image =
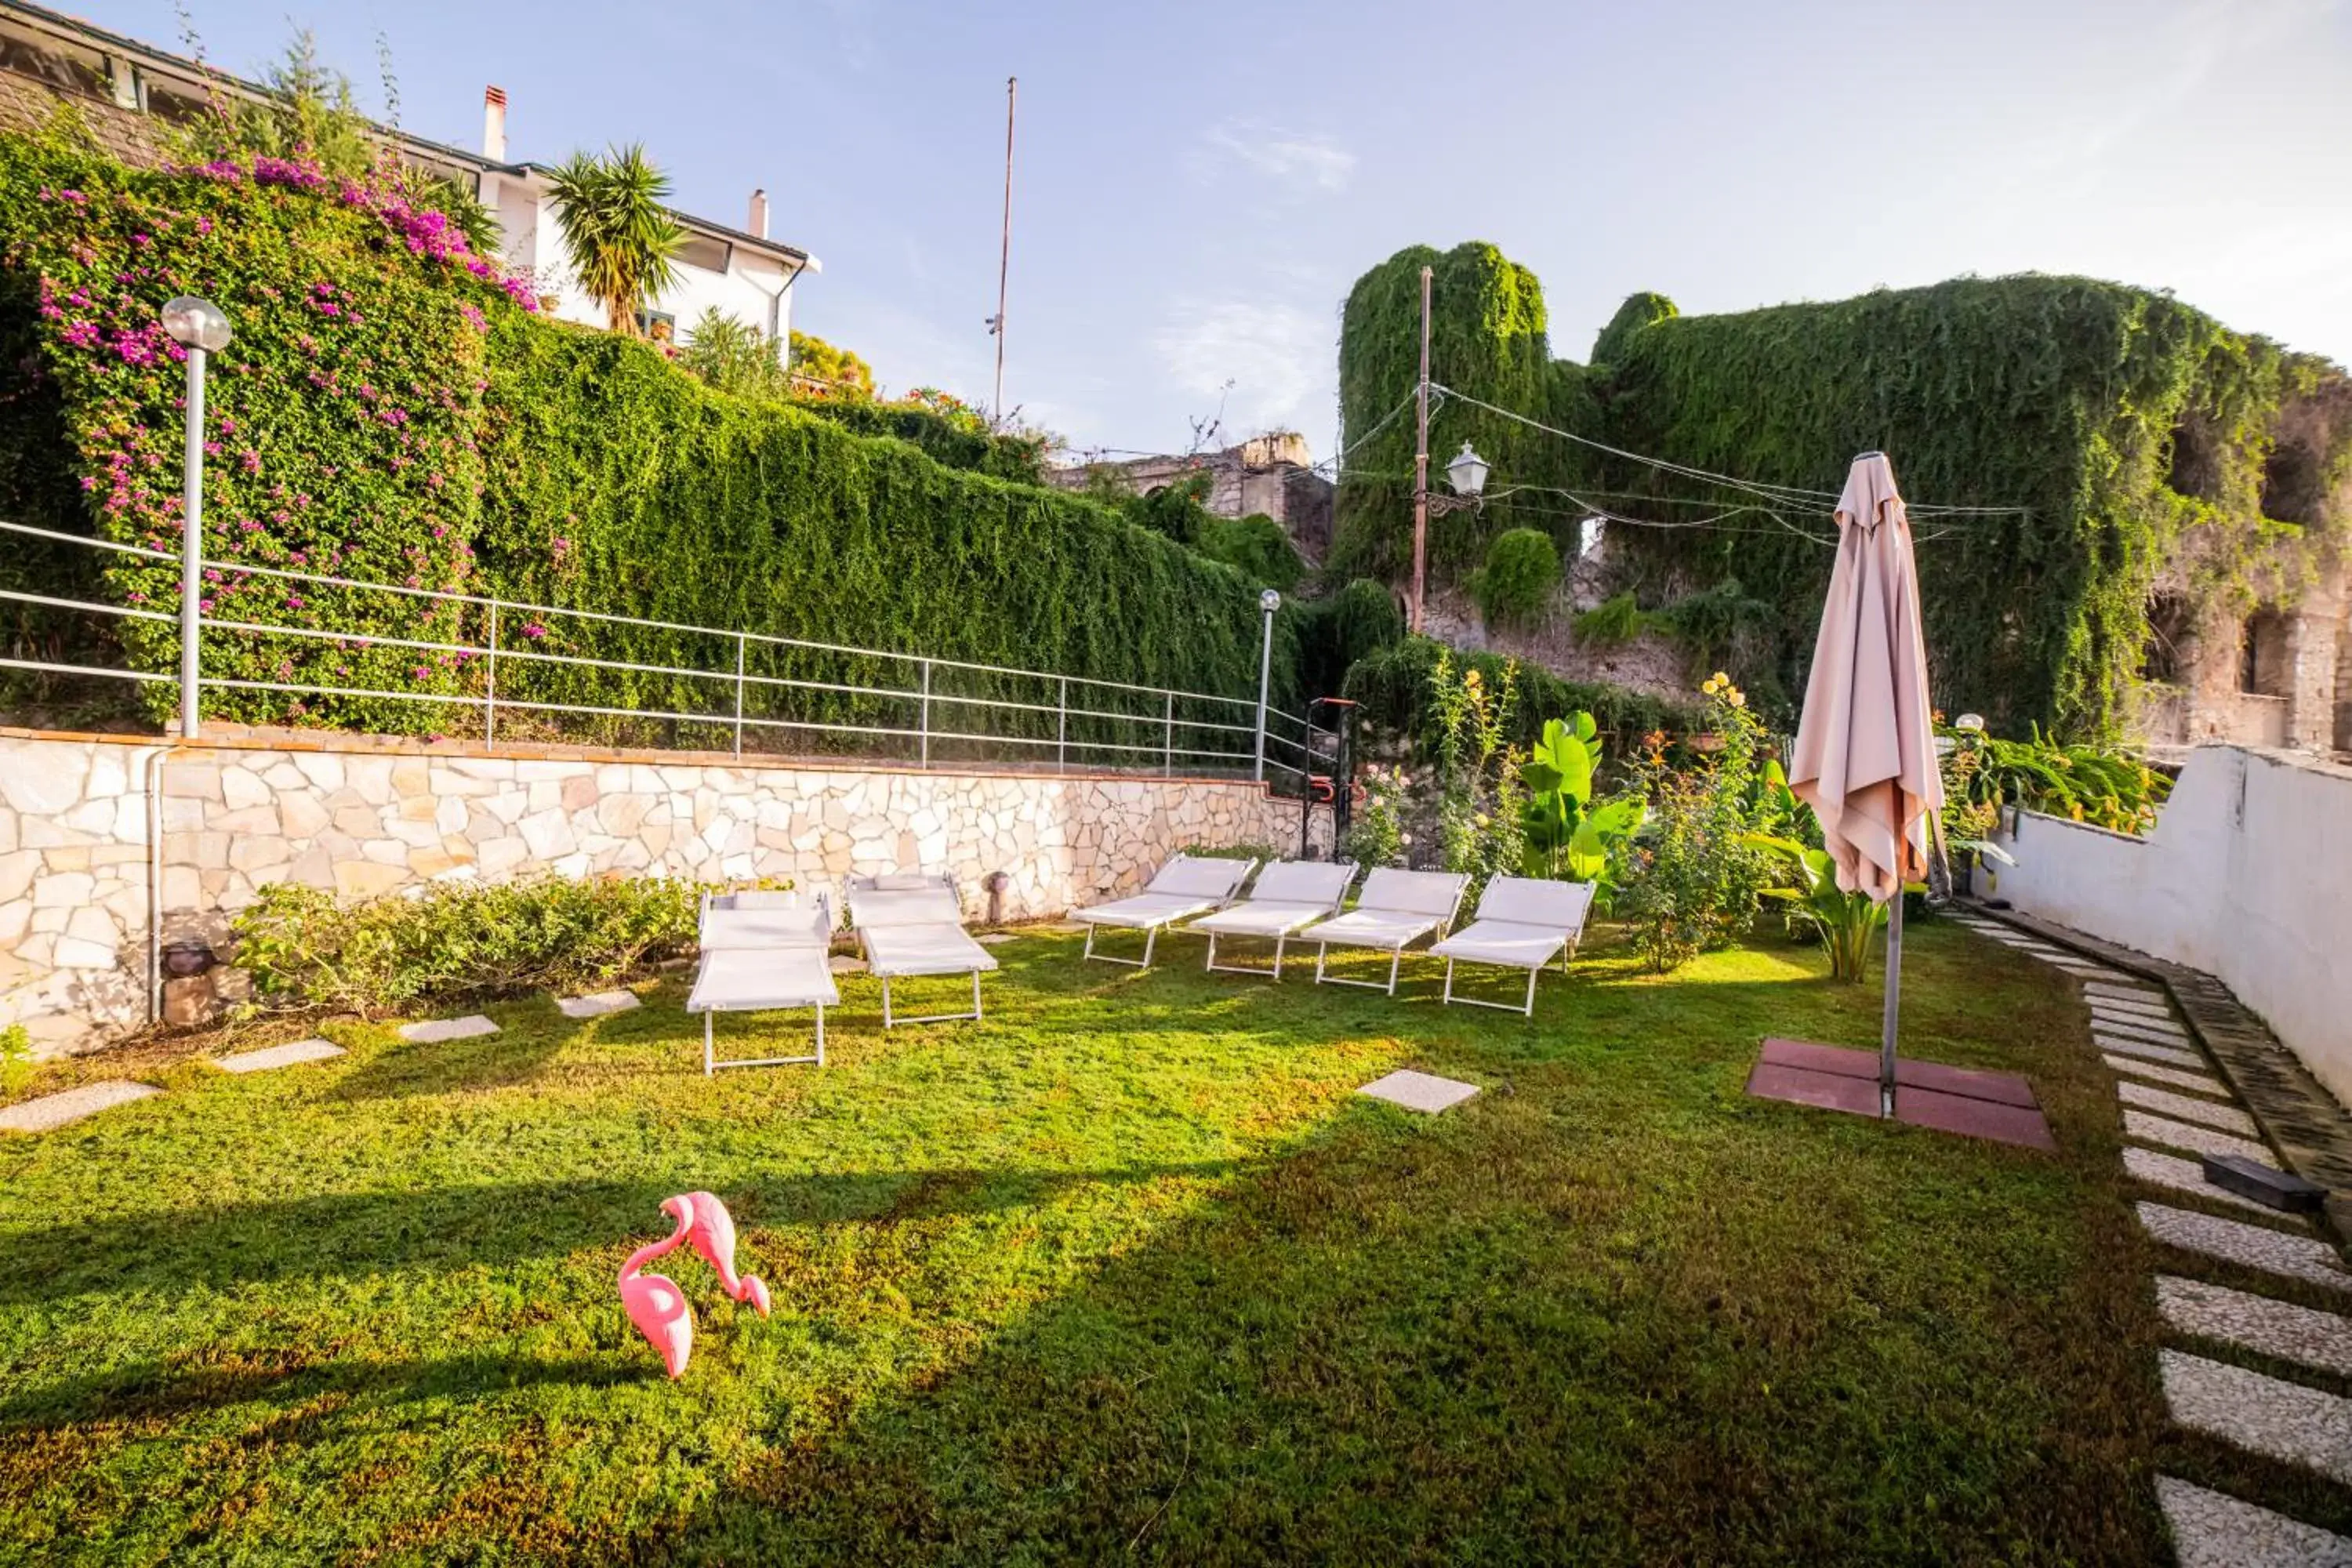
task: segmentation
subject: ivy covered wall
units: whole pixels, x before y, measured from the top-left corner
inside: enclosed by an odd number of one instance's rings
[[[0,368],[0,451],[20,458],[5,499],[17,520],[150,548],[175,549],[184,367],[155,316],[172,294],[202,292],[229,311],[236,334],[209,374],[205,594],[215,619],[352,634],[334,638],[223,630],[207,634],[207,667],[250,684],[207,697],[208,710],[234,718],[424,731],[479,721],[430,697],[483,690],[485,658],[399,644],[487,639],[485,612],[399,595],[289,584],[253,570],[275,566],[602,612],[1237,695],[1256,691],[1259,586],[1079,497],[991,476],[1005,460],[985,437],[947,451],[924,429],[866,430],[856,417],[729,396],[672,365],[653,347],[541,320],[528,289],[469,251],[454,227],[380,191],[268,158],[167,173],[126,169],[59,132],[0,141],[0,333],[16,351]],[[501,697],[723,713],[732,685],[507,658],[499,672]],[[732,671],[731,642],[566,616],[508,619],[501,647]],[[16,547],[0,550],[0,578],[164,613],[177,609],[176,567],[125,556],[96,572],[90,551]],[[753,647],[748,673],[823,683],[916,685],[912,665]],[[772,715],[911,727],[913,704],[772,686],[751,708]],[[121,653],[135,668],[171,669],[176,628],[136,618],[121,625]],[[1283,618],[1276,697],[1295,707],[1296,639]],[[27,622],[30,637],[87,637],[87,616]],[[270,685],[391,690],[395,697],[300,697]],[[966,727],[978,712],[942,702],[933,724]],[[1019,700],[1055,700],[1027,681]]]
[[[1909,498],[1928,506],[2018,509],[1918,518],[1918,556],[1938,700],[2020,730],[2031,721],[2088,735],[2116,726],[2150,636],[2145,607],[2160,576],[2182,579],[2214,604],[2292,595],[2341,522],[2333,501],[2352,468],[2352,429],[2341,370],[2228,328],[2168,296],[2087,279],[2036,276],[1979,279],[1720,316],[1684,317],[1661,295],[1635,295],[1598,336],[1590,367],[1559,363],[1538,374],[1508,320],[1542,320],[1535,280],[1496,256],[1438,290],[1436,378],[1610,446],[1769,484],[1835,493],[1854,452],[1885,449]],[[1496,432],[1494,486],[1570,489],[1631,518],[1708,527],[1611,527],[1612,563],[1646,610],[1732,582],[1766,607],[1769,670],[1748,672],[1754,684],[1799,694],[1830,564],[1828,502],[1775,501],[1546,437]],[[1395,279],[1430,254],[1409,249],[1369,273],[1350,298],[1340,353],[1344,426],[1364,429],[1412,384],[1418,302],[1400,315]],[[1410,536],[1410,487],[1342,481],[1339,552],[1394,574],[1397,538]],[[1541,523],[1491,506],[1477,531],[1436,528],[1432,557],[1440,577],[1466,575],[1486,536],[1513,521],[1549,527],[1565,546],[1577,502],[1555,495]],[[1507,268],[1515,317],[1479,308],[1469,280]],[[1433,457],[1459,439],[1442,421],[1433,427]]]

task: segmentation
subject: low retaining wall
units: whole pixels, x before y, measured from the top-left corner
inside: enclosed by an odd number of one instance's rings
[[[2193,752],[2154,829],[2139,839],[2038,814],[2025,813],[2004,841],[2020,864],[1997,869],[1994,890],[2020,910],[2214,975],[2253,1008],[2337,1100],[2352,1105],[2352,768],[2319,763],[2306,754],[2210,745]]]
[[[384,749],[380,743],[244,742],[183,748],[111,739],[0,731],[0,1022],[23,1021],[43,1051],[92,1045],[147,1020],[151,893],[160,893],[163,938],[216,937],[264,884],[289,879],[360,899],[442,879],[616,873],[677,876],[714,882],[789,876],[808,886],[862,873],[917,868],[954,873],[974,914],[985,910],[984,879],[1003,871],[1005,919],[1044,918],[1137,884],[1168,854],[1185,846],[1276,845],[1296,852],[1299,809],[1244,781],[782,766],[641,753],[632,757],[499,754],[482,748]],[[160,882],[151,882],[151,825],[160,832]]]

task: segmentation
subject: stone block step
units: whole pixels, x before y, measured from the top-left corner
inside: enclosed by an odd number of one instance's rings
[[[2340,1315],[2200,1281],[2162,1275],[2156,1279],[2158,1310],[2174,1329],[2279,1359],[2352,1377],[2352,1321]]]
[[[499,1027],[486,1016],[473,1015],[453,1018],[415,1022],[401,1026],[397,1032],[405,1040],[425,1043],[436,1043],[497,1033]]]
[[[2140,1142],[2200,1153],[2231,1154],[2267,1160],[2268,1152],[2264,1146],[2251,1140],[2192,1123],[2184,1122],[2128,1108],[2122,1113],[2125,1136]]]
[[[2352,1276],[2333,1247],[2313,1237],[2141,1200],[2134,1207],[2145,1230],[2159,1243],[2230,1263],[2340,1291],[2352,1292]]]
[[[2352,1568],[2352,1540],[2175,1478],[2157,1477],[2158,1498],[2172,1534],[2179,1568]]]
[[[344,1048],[322,1038],[310,1038],[278,1046],[246,1051],[214,1059],[214,1065],[222,1070],[234,1074],[243,1074],[330,1059],[345,1054]]]
[[[2276,1211],[2206,1181],[2200,1163],[2147,1148],[2126,1145],[2121,1152],[2126,1172],[2136,1180],[2252,1213],[2275,1215]]]
[[[2248,1139],[2257,1139],[2260,1133],[2252,1118],[2235,1108],[2137,1082],[2122,1081],[2116,1086],[2121,1102],[2183,1121],[2192,1121]]]
[[[2207,1074],[2157,1065],[2124,1055],[2105,1054],[2102,1058],[2105,1065],[2116,1073],[2226,1099],[2231,1091],[2221,1080]]]
[[[162,1093],[152,1086],[127,1080],[107,1080],[78,1087],[0,1108],[0,1131],[33,1133],[56,1130],[111,1108]]]
[[[2239,1367],[2172,1350],[2159,1351],[2160,1373],[2168,1408],[2175,1424],[2231,1443],[2265,1458],[2310,1469],[2340,1482],[2352,1483],[2352,1400]]]

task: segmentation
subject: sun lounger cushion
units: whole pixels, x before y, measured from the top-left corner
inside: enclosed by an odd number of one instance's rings
[[[864,928],[862,934],[870,971],[877,976],[929,975],[997,970],[998,960],[957,924],[937,922]]]
[[[1481,920],[1438,943],[1431,950],[1433,954],[1453,959],[1515,967],[1541,968],[1560,952],[1567,941],[1566,933],[1559,928],[1524,925],[1497,921]]]
[[[1177,855],[1165,863],[1143,889],[1147,894],[1180,896],[1219,902],[1231,899],[1255,863],[1249,859]]]
[[[1356,867],[1348,862],[1276,861],[1263,868],[1250,889],[1248,901],[1315,905],[1327,910],[1337,909],[1355,874]]]
[[[1516,877],[1497,876],[1489,881],[1480,900],[1475,920],[1549,928],[1566,933],[1580,931],[1591,907],[1595,889],[1591,883]]]
[[[1167,923],[1212,910],[1221,900],[1206,895],[1189,896],[1146,892],[1101,905],[1070,911],[1070,919],[1084,922],[1144,929]]]
[[[1399,949],[1436,929],[1443,918],[1437,914],[1420,914],[1360,908],[1307,928],[1298,934],[1301,941],[1387,950]]]
[[[729,949],[704,952],[687,1005],[688,1012],[765,1010],[837,1005],[840,999],[822,948],[769,950]]]
[[[705,952],[726,950],[770,950],[790,947],[813,947],[822,951],[831,941],[831,910],[823,899],[802,902],[772,902],[765,896],[749,906],[741,901],[759,895],[740,894],[711,900],[702,913],[699,944]]]
[[[1369,873],[1358,900],[1358,910],[1371,910],[1427,916],[1435,923],[1449,921],[1456,910],[1468,880],[1465,875],[1444,872],[1414,871],[1381,867]]]
[[[1224,935],[1275,937],[1289,933],[1331,912],[1331,902],[1300,903],[1253,899],[1244,903],[1213,912],[1192,922],[1186,930]]]

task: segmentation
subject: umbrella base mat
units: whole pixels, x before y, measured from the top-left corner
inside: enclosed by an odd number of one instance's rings
[[[1905,1058],[1896,1063],[1895,1120],[1908,1124],[2053,1152],[2054,1142],[2027,1080],[2017,1075],[1961,1068]],[[1778,1038],[1767,1038],[1746,1087],[1751,1096],[1879,1118],[1879,1059],[1876,1052]]]

